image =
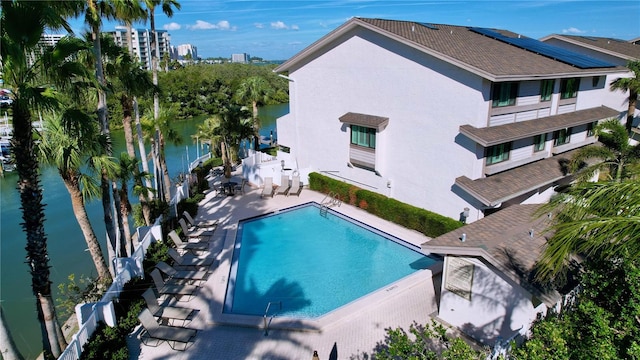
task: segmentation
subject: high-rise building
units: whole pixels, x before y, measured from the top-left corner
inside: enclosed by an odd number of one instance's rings
[[[66,35],[62,34],[43,34],[38,44],[41,54],[44,47],[54,46]],[[27,59],[29,66],[33,65],[34,59],[34,53],[30,53]]]
[[[132,28],[131,33],[132,47],[129,51],[136,59],[142,63],[142,68],[149,71],[152,67],[151,60],[151,56],[154,51],[151,47],[151,31],[148,29],[136,29]],[[158,54],[158,59],[162,59],[164,55],[170,56],[171,54],[170,36],[166,30],[156,30],[157,37],[156,50]],[[128,48],[127,28],[122,26],[116,26],[115,31],[107,32],[112,35],[117,45]]]
[[[197,47],[191,44],[181,44],[176,47],[176,51],[177,59],[180,60],[184,60],[187,55],[191,55],[190,56],[192,60],[197,60],[198,58]]]
[[[241,53],[243,54],[232,54],[231,62],[234,63],[249,63],[250,61],[250,55],[246,53]]]

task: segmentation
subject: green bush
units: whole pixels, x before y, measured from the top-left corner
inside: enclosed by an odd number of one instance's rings
[[[362,189],[348,183],[330,178],[317,173],[311,173],[309,176],[309,185],[310,189],[324,193],[333,192],[342,201],[349,204],[363,209],[370,213],[379,217],[410,229],[418,231],[429,237],[436,237],[456,229],[463,225],[459,221],[395,200],[374,192]]]
[[[169,205],[161,199],[156,199],[152,200],[149,204],[151,211],[151,219],[156,219],[161,215],[165,218],[169,215]],[[132,207],[132,215],[136,226],[144,226],[145,224],[144,218],[142,212],[142,208],[140,204],[137,204]]]

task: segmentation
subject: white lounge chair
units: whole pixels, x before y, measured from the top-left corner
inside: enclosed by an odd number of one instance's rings
[[[286,195],[290,188],[289,180],[289,176],[287,175],[282,175],[281,178],[281,185],[277,187],[275,194],[277,194]]]
[[[186,349],[188,345],[197,334],[197,330],[193,329],[159,324],[148,309],[144,309],[139,315],[138,317],[145,331],[140,336],[142,342],[146,345],[153,346],[157,346],[164,341],[168,343],[172,349],[182,351]],[[180,348],[176,347],[178,343],[183,344]],[[156,341],[153,344],[149,341],[152,339]]]
[[[186,219],[187,225],[190,225],[190,229],[198,229],[208,231],[213,231],[217,228],[218,220],[203,220],[196,222],[188,211],[184,211],[182,216]]]
[[[292,182],[291,187],[289,190],[288,195],[295,194],[297,197],[301,193],[303,185],[300,181],[300,179],[299,175],[294,175],[292,178]]]
[[[198,287],[194,285],[187,285],[178,283],[171,281],[165,282],[161,274],[157,268],[151,271],[150,275],[157,290],[158,294],[163,295],[173,296],[181,300],[186,297],[186,301],[187,301],[194,297]]]
[[[181,228],[184,236],[187,241],[193,241],[191,240],[200,241],[208,241],[213,234],[213,231],[209,231],[192,227],[190,228],[186,223],[185,218],[180,218],[178,221]]]
[[[177,233],[173,229],[167,236],[175,243],[177,249],[181,251],[203,252],[209,250],[209,244],[206,242],[186,242],[182,241]]]
[[[154,266],[158,269],[168,277],[177,281],[186,281],[190,282],[195,281],[202,282],[207,280],[210,275],[210,272],[206,270],[179,270],[162,261],[160,261]]]
[[[190,254],[186,254],[182,257],[174,248],[169,248],[167,251],[170,256],[174,260],[175,264],[174,267],[177,269],[195,270],[196,268],[209,267],[212,265],[215,259],[214,257],[206,257],[202,258],[194,256]]]
[[[273,197],[275,189],[273,183],[273,178],[271,177],[265,177],[264,180],[264,185],[263,190],[260,197],[269,196]]]
[[[177,320],[181,320],[184,326],[188,321],[192,320],[197,310],[191,308],[161,305],[156,297],[155,293],[152,288],[148,288],[142,295],[149,310],[153,316],[158,317],[165,320],[173,325],[173,322]]]

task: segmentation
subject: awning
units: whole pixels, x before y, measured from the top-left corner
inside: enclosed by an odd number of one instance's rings
[[[349,124],[362,126],[370,128],[375,128],[379,130],[383,127],[387,125],[390,118],[371,115],[356,113],[349,112],[339,118],[340,122]]]
[[[575,126],[582,125],[605,119],[616,118],[619,116],[619,112],[613,109],[604,106],[588,109],[531,120],[518,122],[495,126],[479,128],[469,125],[462,125],[459,129],[461,133],[482,146],[487,147],[550,132]]]

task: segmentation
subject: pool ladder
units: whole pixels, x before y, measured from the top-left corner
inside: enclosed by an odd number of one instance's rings
[[[339,207],[342,203],[342,202],[339,198],[337,193],[333,192],[329,192],[322,201],[320,209],[320,215],[322,216],[326,216],[329,208],[334,206],[338,206]]]
[[[269,329],[269,325],[273,319],[277,314],[278,313],[274,313],[267,321],[269,310],[272,304],[277,304],[279,305],[279,309],[281,312],[282,308],[282,303],[283,302],[280,301],[276,302],[269,302],[267,306],[266,307],[265,312],[263,317],[264,329],[264,336],[268,336]]]

